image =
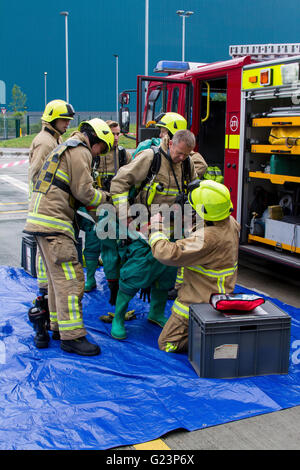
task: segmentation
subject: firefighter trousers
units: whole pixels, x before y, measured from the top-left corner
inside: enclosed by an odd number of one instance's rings
[[[161,350],[168,352],[186,352],[188,349],[188,333],[189,321],[187,317],[179,315],[172,309],[172,313],[164,327],[158,339],[158,345]]]
[[[78,260],[78,253],[74,241],[66,235],[60,234],[48,236],[36,236],[38,247],[45,266],[48,280],[48,302],[50,317],[50,327],[52,331],[59,331],[62,340],[73,340],[86,335],[86,331],[84,327],[82,315],[82,298],[84,294],[84,275],[82,266]]]
[[[37,247],[35,264],[37,277],[38,287],[40,291],[47,292],[48,288],[48,282],[46,273],[46,269],[39,251],[38,247]]]

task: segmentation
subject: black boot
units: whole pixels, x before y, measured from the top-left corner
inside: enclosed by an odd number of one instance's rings
[[[91,343],[87,340],[85,336],[74,340],[61,340],[61,344],[60,345],[61,349],[67,352],[73,353],[84,356],[92,356],[100,354],[101,350],[99,346]]]
[[[28,312],[28,316],[30,321],[33,325],[35,332],[36,330],[36,335],[34,338],[34,342],[37,348],[41,349],[42,348],[48,348],[50,338],[46,328],[47,316],[46,312],[37,307],[32,307]]]
[[[33,302],[34,306],[39,309],[45,311],[46,315],[46,326],[47,330],[50,330],[50,319],[48,303],[48,295],[49,294],[45,293],[35,298],[37,299],[35,299]]]

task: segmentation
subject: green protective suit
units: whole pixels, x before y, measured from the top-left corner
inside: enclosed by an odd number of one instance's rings
[[[118,245],[117,240],[106,239],[104,240],[100,240],[101,252],[101,257],[103,264],[104,273],[107,280],[112,280],[119,279],[120,267],[120,259],[118,249]]]
[[[87,219],[82,216],[77,214],[78,225],[81,230],[85,232],[85,244],[83,252],[85,260],[98,260],[100,255],[100,242],[95,230],[95,224],[91,221]],[[88,214],[88,213],[85,207],[80,207],[78,211]]]
[[[117,240],[113,239],[106,239],[102,240],[97,236],[96,225],[82,216],[78,215],[79,228],[85,232],[85,246],[83,252],[86,264],[86,278],[85,291],[88,292],[96,287],[95,274],[98,264],[100,253],[102,258],[104,272],[107,279],[119,279],[120,263],[120,259]],[[80,207],[80,212],[87,212],[86,208]]]
[[[148,243],[140,238],[133,241],[127,246],[126,259],[120,270],[120,275],[119,286],[120,290],[129,295],[134,296],[140,289],[144,289],[152,286],[160,290],[168,290],[174,285],[177,273],[177,268],[168,266],[162,264],[153,257],[151,249]]]
[[[148,316],[148,321],[156,324],[163,328],[167,320],[164,314],[164,312],[168,297],[168,290],[174,285],[177,274],[177,267],[171,267],[162,264],[153,257],[150,247],[147,242],[142,239],[138,239],[132,241],[127,247],[126,258],[120,269],[119,290],[116,302],[115,315],[112,323],[111,334],[113,338],[121,340],[126,338],[126,330],[124,324],[125,315],[130,301],[140,289],[151,288],[150,310]]]
[[[110,238],[98,239],[100,244],[101,254],[103,265],[104,272],[107,280],[114,280],[119,279],[121,261],[119,249],[119,228],[115,225],[115,221],[113,217],[113,221],[115,233],[115,238]],[[100,236],[107,231],[106,228],[107,228],[106,221],[110,219],[106,210],[103,214],[100,213],[99,220],[97,224],[97,231]]]
[[[95,224],[91,221],[87,219],[79,214],[77,214],[77,219],[80,230],[85,231],[85,241],[83,253],[85,259],[86,269],[86,280],[84,288],[85,292],[89,292],[95,288],[96,288],[95,272],[97,270],[101,247],[95,229]],[[80,206],[79,211],[88,214],[86,208]]]
[[[152,139],[147,139],[139,143],[139,144],[135,151],[133,152],[132,157],[133,158],[140,152],[151,147],[153,145],[159,147],[159,146],[161,143],[161,139],[159,138],[150,138]]]

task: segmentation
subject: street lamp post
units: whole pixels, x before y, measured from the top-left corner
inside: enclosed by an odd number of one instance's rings
[[[117,54],[113,54],[116,60],[116,120],[118,123],[118,62],[119,56]]]
[[[185,59],[185,18],[190,16],[195,13],[192,11],[177,10],[176,12],[178,15],[182,17],[182,61],[186,60]]]
[[[44,92],[45,102],[45,106],[46,108],[47,100],[47,72],[44,72]]]
[[[145,74],[147,77],[148,73],[148,59],[149,39],[149,0],[145,0]]]
[[[61,12],[60,11],[60,15],[65,16],[65,40],[66,60],[66,100],[69,104],[69,74],[68,55],[68,18],[69,12],[65,11]]]

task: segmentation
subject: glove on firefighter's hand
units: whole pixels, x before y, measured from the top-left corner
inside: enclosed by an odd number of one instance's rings
[[[113,279],[115,280],[108,280],[108,284],[110,291],[110,296],[109,303],[112,305],[116,305],[116,300],[118,292],[119,287],[119,283],[118,279]]]
[[[151,297],[150,295],[151,287],[147,287],[149,288],[144,288],[140,289],[140,299],[141,299],[145,302],[150,302]]]

